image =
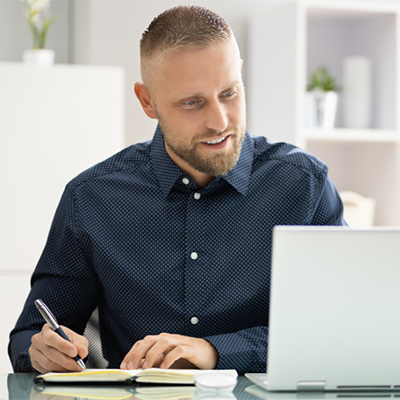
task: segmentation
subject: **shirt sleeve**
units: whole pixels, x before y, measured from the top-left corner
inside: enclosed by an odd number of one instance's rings
[[[343,204],[339,194],[331,179],[327,176],[319,199],[317,199],[315,212],[313,217],[311,225],[326,225],[347,226],[343,216]]]
[[[34,304],[35,299],[42,299],[56,317],[60,325],[66,326],[78,333],[82,334],[89,318],[97,303],[97,278],[91,266],[90,253],[84,252],[78,238],[76,207],[72,190],[67,186],[56,212],[45,248],[31,279],[31,290],[23,309],[22,313],[10,335],[10,341],[8,349],[10,358],[15,372],[35,372],[30,362],[29,351],[32,336],[41,331],[44,321]]]
[[[266,372],[268,327],[264,327],[255,327],[246,329],[233,333],[224,334],[205,337],[204,339],[210,342],[215,347],[219,354],[219,360],[216,369],[236,369],[239,375],[250,372]]]

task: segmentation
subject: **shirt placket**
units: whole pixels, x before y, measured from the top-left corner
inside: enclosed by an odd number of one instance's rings
[[[197,336],[201,328],[202,323],[201,312],[202,305],[204,300],[202,294],[204,282],[203,283],[201,277],[206,255],[206,250],[202,241],[202,232],[204,228],[202,224],[201,211],[202,193],[198,190],[192,190],[188,196],[186,212],[186,260],[185,283],[185,316],[188,335]]]

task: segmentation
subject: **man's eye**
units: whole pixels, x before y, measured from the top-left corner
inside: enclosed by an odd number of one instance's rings
[[[196,100],[192,100],[185,103],[185,104],[190,106],[196,104]]]
[[[238,91],[235,90],[231,91],[224,93],[224,97],[226,98],[235,97],[235,95],[238,93],[236,92]]]

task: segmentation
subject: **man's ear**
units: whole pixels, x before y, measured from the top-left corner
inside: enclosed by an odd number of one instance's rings
[[[135,82],[134,87],[133,86],[134,92],[147,116],[153,119],[157,119],[157,117],[154,106],[154,102],[152,100],[150,93],[144,84],[139,82]]]

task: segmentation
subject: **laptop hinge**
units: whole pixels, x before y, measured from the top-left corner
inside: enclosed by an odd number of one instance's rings
[[[299,381],[297,385],[297,391],[302,391],[300,392],[308,391],[306,392],[324,391],[325,389],[326,382],[324,381]]]

